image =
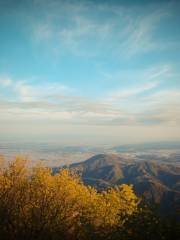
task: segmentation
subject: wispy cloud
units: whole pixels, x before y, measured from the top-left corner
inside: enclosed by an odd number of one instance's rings
[[[159,67],[154,67],[147,70],[145,72],[143,76],[143,77],[146,81],[150,80],[161,79],[163,78],[164,81],[167,77],[168,76],[172,74],[172,69],[171,65],[166,65],[168,64],[164,65],[163,65]]]
[[[168,89],[164,90],[159,90],[159,91],[154,93],[149,96],[144,96],[143,99],[144,102],[148,102],[147,103],[152,105],[153,104],[158,106],[161,105],[167,105],[164,103],[175,103],[180,104],[180,90],[178,89],[171,89],[167,90]]]
[[[52,28],[48,23],[44,24],[45,23],[40,23],[34,26],[33,27],[32,32],[33,30],[33,35],[34,39],[38,42],[44,41],[50,39],[51,36],[52,38],[53,33]]]
[[[168,16],[169,16],[167,9],[160,9],[148,14],[145,16],[140,16],[135,19],[131,22],[131,26],[129,26],[129,32],[128,32],[126,37],[127,37],[124,43],[122,43],[123,48],[125,52],[123,53],[127,56],[125,57],[130,57],[137,54],[146,53],[153,50],[162,48],[162,42],[158,42],[154,37],[155,30],[159,27],[159,25],[160,21],[161,21]]]
[[[148,100],[144,97],[140,98],[141,103],[143,107],[132,109],[133,104],[131,104],[131,108],[127,108],[126,105],[121,104],[119,107],[116,102],[111,102],[100,99],[93,100],[90,98],[77,96],[59,95],[55,94],[43,99],[42,98],[36,101],[6,101],[1,100],[0,105],[0,111],[3,119],[8,119],[16,113],[16,118],[24,119],[39,120],[43,121],[49,119],[53,121],[58,121],[66,123],[75,124],[97,125],[108,126],[108,125],[115,126],[122,126],[124,125],[129,126],[148,125],[171,124],[179,125],[180,123],[179,107],[180,95],[180,91],[169,90],[169,92],[159,92],[154,95],[152,94]],[[146,91],[151,86],[145,86],[142,89]],[[136,99],[133,105],[140,104]],[[172,101],[172,96],[174,96],[174,101]],[[162,98],[167,100],[162,101]]]
[[[158,42],[155,36],[156,31],[163,20],[171,15],[168,5],[159,6],[157,3],[152,9],[152,5],[143,6],[144,11],[140,11],[142,7],[122,7],[121,4],[113,4],[109,5],[100,3],[96,6],[90,2],[76,2],[76,4],[66,2],[48,1],[48,7],[45,13],[44,19],[39,21],[39,23],[32,24],[32,27],[34,38],[40,42],[43,40],[51,47],[51,42],[53,51],[61,53],[64,48],[75,55],[96,56],[100,54],[104,51],[112,54],[117,57],[118,54],[122,57],[128,58],[155,50],[159,50],[164,48],[163,42]],[[145,11],[145,15],[141,13]],[[42,4],[40,1],[38,4]]]
[[[71,91],[71,89],[63,84],[58,83],[58,82],[38,83],[30,83],[29,81],[19,80],[14,80],[10,78],[4,78],[0,79],[0,85],[1,85],[9,90],[14,98],[16,100],[23,101],[21,102],[28,101],[34,101],[45,98],[52,94],[57,94],[59,93]]]
[[[158,86],[158,82],[148,82],[144,84],[139,86],[132,87],[129,89],[116,91],[110,94],[111,95],[109,99],[112,100],[122,99],[126,99],[130,97],[132,97],[145,92],[150,90]]]
[[[95,55],[98,53],[98,46],[100,49],[102,45],[102,41],[107,40],[108,36],[112,34],[112,26],[111,24],[107,22],[102,24],[103,23],[96,22],[95,20],[82,16],[77,16],[75,15],[72,20],[73,24],[70,26],[59,31],[57,38],[59,38],[59,46],[61,46],[61,44],[69,50],[73,52],[75,54],[82,55],[86,56]],[[94,51],[91,45],[96,42],[94,45]],[[92,50],[88,51],[88,47],[92,48],[90,49]]]
[[[180,124],[179,106],[180,102],[180,94],[179,90],[172,87],[170,89],[162,88],[163,84],[168,81],[172,73],[172,69],[171,65],[163,65],[136,71],[128,73],[129,75],[119,73],[115,73],[115,75],[108,76],[110,81],[115,77],[117,82],[120,82],[119,86],[116,90],[107,92],[103,95],[93,96],[86,97],[86,92],[76,92],[66,85],[55,82],[36,81],[16,80],[9,77],[1,77],[0,81],[0,85],[10,93],[11,97],[3,97],[2,91],[0,92],[1,96],[0,107],[1,119],[10,118],[15,112],[17,118],[30,119],[34,120],[41,119],[49,119],[62,122],[74,124],[101,125],[124,126],[148,125],[169,124]],[[135,78],[135,81],[125,84],[124,87],[120,87],[124,78],[129,80]]]
[[[12,80],[10,78],[6,77],[0,77],[0,86],[4,87],[8,87],[12,85]]]

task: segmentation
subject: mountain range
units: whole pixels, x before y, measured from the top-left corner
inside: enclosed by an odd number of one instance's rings
[[[82,179],[85,184],[92,186],[96,188],[100,191],[116,185],[124,184],[129,184],[133,185],[134,190],[139,197],[143,198],[147,202],[153,203],[158,205],[161,212],[164,213],[177,213],[180,205],[180,166],[172,164],[159,162],[157,161],[145,160],[137,161],[133,159],[124,159],[116,154],[98,154],[82,162],[69,165],[69,169],[74,171],[81,176]],[[58,168],[53,168],[54,173],[60,169]]]

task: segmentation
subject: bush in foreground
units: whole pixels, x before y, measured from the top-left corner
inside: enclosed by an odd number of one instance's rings
[[[133,192],[132,187],[124,184],[100,193],[93,188],[84,185],[78,176],[67,170],[61,170],[57,175],[52,175],[51,170],[40,165],[35,166],[30,168],[27,161],[20,157],[18,157],[5,168],[1,162],[0,175],[0,239],[5,240],[78,240],[93,240],[97,239],[116,240],[142,240],[160,240],[177,239],[179,228],[178,224],[165,223],[159,218],[148,208],[139,206],[139,200]]]
[[[11,162],[6,168],[1,167],[0,176],[0,233],[3,239],[54,239],[91,239],[96,236],[102,237],[114,230],[116,226],[120,226],[124,224],[131,215],[136,211],[138,203],[138,199],[134,193],[131,186],[123,185],[109,190],[105,192],[99,193],[93,188],[84,185],[78,177],[67,170],[62,170],[57,174],[53,176],[50,169],[38,165],[32,168],[27,168],[27,162],[18,156],[15,161]]]

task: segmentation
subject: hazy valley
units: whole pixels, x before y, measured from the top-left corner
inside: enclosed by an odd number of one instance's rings
[[[23,142],[0,142],[0,155],[4,155],[7,160],[11,160],[16,155],[21,155],[25,156],[30,160],[35,161],[39,160],[43,162],[46,166],[54,167],[63,165],[67,165],[87,160],[89,158],[95,155],[102,154],[115,154],[119,156],[124,160],[139,161],[145,161],[143,160],[152,161],[157,161],[162,163],[166,163],[180,165],[180,142],[163,142],[140,144],[132,144],[112,146],[104,145],[63,145],[57,142],[31,142],[25,141]]]

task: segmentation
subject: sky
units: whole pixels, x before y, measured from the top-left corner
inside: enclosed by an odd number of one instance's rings
[[[69,144],[111,144],[160,141],[180,141],[180,1],[141,1],[73,0],[0,0],[0,141],[57,141]]]

